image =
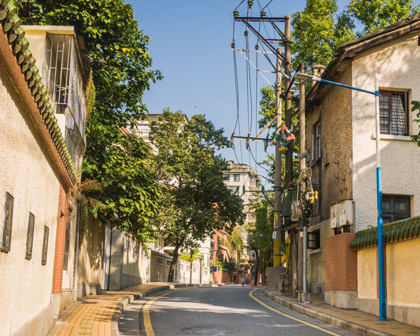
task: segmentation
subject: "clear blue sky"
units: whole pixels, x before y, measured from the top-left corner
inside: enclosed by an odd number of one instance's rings
[[[233,32],[233,10],[240,4],[240,0],[125,0],[133,6],[135,19],[138,21],[140,29],[154,40],[149,43],[149,51],[154,61],[152,68],[162,70],[164,79],[153,85],[145,95],[144,100],[150,113],[161,113],[163,108],[168,107],[173,111],[180,110],[188,116],[192,116],[196,106],[196,113],[205,114],[207,118],[213,122],[217,128],[224,128],[226,136],[230,137],[236,123],[236,94],[233,57],[231,47]],[[252,72],[251,87],[253,95],[252,111],[247,103],[246,72],[246,62],[242,55],[237,54],[240,101],[241,135],[246,135],[251,122],[248,118],[248,110],[253,123],[251,135],[255,136],[256,101],[260,101],[256,93],[255,69]],[[284,16],[304,9],[306,1],[302,0],[289,1],[275,0],[270,4],[271,16]],[[245,48],[243,31],[246,29],[243,23],[236,23],[236,48]],[[254,157],[261,162],[265,156],[261,145],[256,149],[254,143],[251,147]],[[242,161],[255,167],[255,163],[242,143]],[[264,7],[270,0],[254,0],[253,16],[259,16],[259,3]],[[231,149],[222,152],[223,156],[236,161],[234,153]],[[239,9],[242,17],[246,14],[246,0]],[[264,64],[260,55],[260,67],[270,71],[268,64]],[[258,86],[268,84],[259,75]],[[240,162],[240,144],[237,140],[235,143]],[[274,84],[274,75],[266,74],[267,78]],[[340,0],[340,5],[344,4],[348,1]],[[269,146],[269,152],[273,153],[273,147]],[[256,55],[252,55],[254,64]],[[259,168],[261,174],[266,173]]]

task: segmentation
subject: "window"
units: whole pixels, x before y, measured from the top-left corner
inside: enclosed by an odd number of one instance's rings
[[[7,192],[6,193],[5,214],[5,218],[4,222],[3,233],[1,249],[2,252],[9,252],[11,247],[12,222],[13,218],[13,211],[14,199],[12,195]]]
[[[388,223],[396,221],[407,218],[411,217],[410,200],[410,196],[383,195],[382,205],[383,209],[383,222]]]
[[[156,264],[163,265],[163,261],[164,259],[162,257],[156,256]]]
[[[124,250],[126,251],[130,251],[131,249],[131,240],[129,235],[125,234],[124,239]]]
[[[171,266],[171,262],[173,261],[170,260],[166,260],[166,266],[169,267]]]
[[[50,229],[46,226],[44,226],[44,236],[43,240],[42,257],[42,265],[46,265],[47,261],[48,248],[49,230]]]
[[[314,162],[318,161],[321,157],[321,125],[319,122],[314,128],[314,134],[312,137],[312,161]]]
[[[34,230],[35,216],[31,213],[29,213],[28,228],[27,235],[26,250],[26,254],[25,258],[29,260],[32,258],[33,242]]]
[[[310,249],[319,249],[320,247],[320,230],[315,230],[317,231],[309,232],[308,233],[307,248]]]
[[[380,130],[382,134],[401,135],[408,135],[408,91],[400,92],[380,91]]]
[[[239,187],[230,187],[230,189],[232,192],[233,193],[238,193],[239,191]]]
[[[230,174],[223,174],[223,180],[225,181],[229,181],[230,179]]]
[[[233,174],[233,178],[234,182],[239,182],[240,180],[240,174]]]
[[[70,225],[70,221],[68,221],[66,225],[65,245],[64,253],[63,270],[68,270],[68,258],[70,242],[70,231],[71,227]]]

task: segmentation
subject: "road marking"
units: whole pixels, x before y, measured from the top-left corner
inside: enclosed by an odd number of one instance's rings
[[[180,289],[172,290],[164,294],[157,296],[152,299],[147,301],[145,305],[143,307],[144,329],[145,329],[146,336],[155,336],[151,321],[149,309],[150,307],[154,302],[162,297],[172,293],[176,291],[180,291],[188,288],[184,288]]]
[[[253,293],[258,289],[255,289],[251,291],[250,290],[249,295],[250,297],[257,302],[268,309],[279,314],[283,316],[301,323],[306,325],[324,332],[328,334],[336,336],[341,336],[338,334],[318,326],[305,321],[297,318],[290,315],[277,310],[274,308],[268,305],[253,295]]]

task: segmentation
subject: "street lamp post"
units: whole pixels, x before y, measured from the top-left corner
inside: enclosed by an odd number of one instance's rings
[[[375,91],[370,91],[339,83],[320,78],[312,75],[300,73],[296,73],[295,77],[298,79],[302,79],[306,80],[309,79],[345,88],[370,94],[375,96],[375,108],[376,130],[376,152],[377,164],[376,171],[377,193],[377,224],[378,246],[378,262],[379,284],[379,316],[381,321],[386,321],[385,283],[384,260],[383,229],[382,206],[382,180],[380,158],[380,125],[379,102],[379,96],[378,75],[375,73]]]

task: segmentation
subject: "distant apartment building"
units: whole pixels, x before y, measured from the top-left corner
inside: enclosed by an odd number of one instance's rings
[[[250,166],[246,164],[239,164],[229,160],[229,166],[230,170],[224,174],[224,180],[226,185],[230,188],[232,192],[237,193],[242,199],[244,201],[246,216],[244,225],[255,223],[255,210],[250,206],[257,201],[261,188],[260,183],[261,181],[259,176],[257,170],[250,168]],[[248,262],[251,255],[251,250],[249,246],[247,232],[243,231],[243,248],[240,259],[244,262]]]

